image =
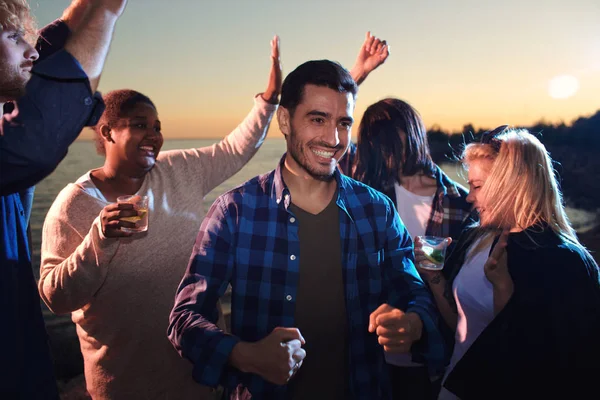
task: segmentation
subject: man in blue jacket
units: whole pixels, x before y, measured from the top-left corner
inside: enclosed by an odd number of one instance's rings
[[[66,154],[68,146],[76,139],[84,126],[95,125],[105,107],[96,91],[116,22],[126,6],[127,0],[73,0],[61,18],[42,30],[36,49],[28,41],[35,35],[34,20],[26,0],[0,0],[0,109],[3,113],[0,125],[0,304],[3,322],[0,333],[0,398],[54,399],[58,397],[40,304],[32,269],[27,228],[32,196],[32,187],[51,173]]]

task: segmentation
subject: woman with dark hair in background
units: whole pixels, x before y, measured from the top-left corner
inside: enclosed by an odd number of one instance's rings
[[[471,206],[466,200],[467,193],[464,188],[450,179],[432,160],[430,155],[425,126],[419,113],[409,104],[399,99],[387,98],[369,106],[363,116],[359,127],[355,158],[351,175],[356,179],[388,195],[394,203],[400,216],[412,238],[424,235],[457,238],[461,231],[463,223],[469,214]],[[394,397],[398,399],[421,399],[435,397],[437,384],[431,385],[430,379],[436,380],[435,372],[428,371],[426,366],[413,361],[411,355],[385,354],[390,368],[394,391]],[[430,372],[435,375],[430,378]]]
[[[425,235],[457,237],[460,232],[461,226],[472,206],[466,201],[467,191],[461,186],[452,180],[436,165],[431,158],[424,124],[418,112],[407,103],[399,99],[387,98],[369,106],[363,116],[359,128],[355,163],[352,174],[354,178],[388,195],[398,207],[398,211],[412,237]]]

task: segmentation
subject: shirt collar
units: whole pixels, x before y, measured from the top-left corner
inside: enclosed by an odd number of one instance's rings
[[[282,174],[287,153],[286,151],[280,160],[274,172],[272,195],[277,204],[283,204],[286,210],[289,206],[291,202],[291,194],[283,179]],[[342,175],[338,168],[335,168],[334,173],[334,179],[336,180],[338,188],[338,197],[336,203],[340,205],[340,199],[345,196],[347,182],[345,182],[346,176]]]

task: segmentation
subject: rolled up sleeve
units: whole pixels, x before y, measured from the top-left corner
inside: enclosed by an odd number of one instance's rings
[[[46,26],[39,32],[39,36],[36,45],[36,50],[38,51],[39,55],[37,63],[41,62],[64,47],[71,34],[71,31],[68,26],[64,21],[57,19]]]

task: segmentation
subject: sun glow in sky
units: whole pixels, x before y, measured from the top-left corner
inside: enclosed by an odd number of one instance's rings
[[[372,74],[361,87],[354,119],[359,120],[366,106],[384,97],[393,96],[406,100],[419,110],[427,126],[438,125],[444,129],[459,130],[467,123],[486,128],[503,124],[526,125],[543,119],[550,122],[569,121],[579,116],[592,114],[600,109],[600,0],[494,1],[466,0],[455,2],[440,0],[405,1],[277,0],[169,0],[129,0],[129,4],[118,26],[100,87],[103,92],[119,88],[132,88],[147,94],[157,105],[166,137],[222,137],[238,124],[251,107],[253,95],[265,89],[269,65],[269,42],[275,32],[280,35],[284,75],[306,60],[326,58],[338,61],[350,69],[367,30],[388,41],[392,54],[386,63]],[[60,15],[71,0],[37,0],[34,11],[41,25],[47,23]],[[281,137],[275,122],[269,135]]]
[[[561,75],[557,76],[550,80],[548,90],[550,97],[557,99],[565,99],[575,95],[579,88],[579,84],[578,80],[574,76],[568,75]]]

